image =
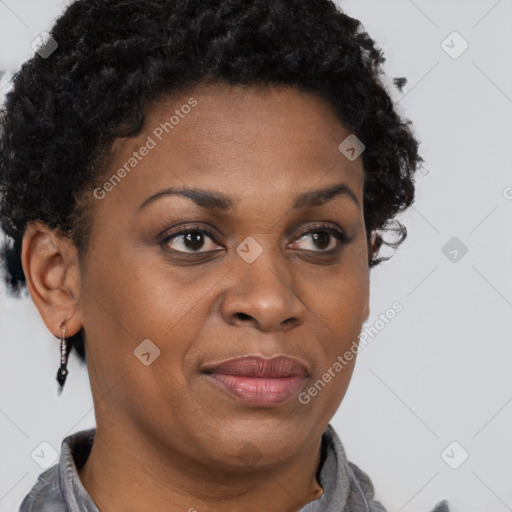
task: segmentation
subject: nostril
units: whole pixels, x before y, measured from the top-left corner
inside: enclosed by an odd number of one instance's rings
[[[244,313],[237,313],[236,315],[239,319],[243,320],[247,320],[251,318],[251,316]]]

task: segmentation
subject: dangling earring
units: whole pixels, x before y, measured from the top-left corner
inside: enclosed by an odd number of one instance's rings
[[[58,370],[57,375],[57,380],[60,385],[59,392],[61,392],[63,388],[68,372],[67,367],[68,349],[68,345],[67,340],[65,336],[66,326],[66,320],[60,322],[59,327],[62,331],[61,344],[61,364]]]

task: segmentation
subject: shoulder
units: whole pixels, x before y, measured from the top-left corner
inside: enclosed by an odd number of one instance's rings
[[[61,493],[58,477],[59,464],[56,464],[40,474],[36,483],[32,488],[28,495],[26,495],[20,507],[19,512],[66,512],[65,502]]]
[[[358,510],[372,512],[387,512],[382,504],[374,499],[374,488],[372,482],[367,474],[363,471],[355,464],[347,460],[348,471],[351,478],[350,490],[347,505],[347,510]]]
[[[330,423],[325,433],[325,439],[332,447],[336,453],[339,464],[344,467],[344,477],[349,481],[345,510],[353,512],[388,512],[381,502],[376,500],[373,483],[368,475],[358,466],[348,460],[342,443],[333,427]],[[435,505],[435,506],[430,512],[450,512],[449,506],[447,501],[443,500]]]
[[[369,512],[387,512],[386,510],[380,502],[374,499],[374,487],[368,475],[355,464],[351,462],[348,462],[348,466],[353,476],[352,487],[356,487],[357,492],[363,499],[366,503],[366,510]],[[435,505],[431,512],[450,512],[449,506],[447,501],[443,500]],[[350,506],[350,502],[347,502],[348,510],[353,510]],[[355,508],[354,508],[354,510],[360,510]]]
[[[62,441],[59,461],[55,464],[40,474],[35,484],[23,500],[18,512],[67,512],[70,508],[77,511],[76,502],[90,500],[79,479],[77,468],[80,468],[88,456],[94,439],[95,429],[89,429],[77,432],[67,437]],[[91,502],[88,508],[82,510],[95,510]]]

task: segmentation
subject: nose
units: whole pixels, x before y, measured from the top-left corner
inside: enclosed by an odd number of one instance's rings
[[[221,303],[221,315],[228,324],[241,326],[252,325],[259,330],[267,332],[272,331],[285,331],[302,324],[305,320],[307,308],[298,295],[296,273],[283,256],[279,254],[277,250],[265,249],[255,261],[249,263],[240,257],[236,256],[234,266],[230,273],[230,281]]]

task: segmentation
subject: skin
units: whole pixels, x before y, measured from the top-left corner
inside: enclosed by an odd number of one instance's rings
[[[305,363],[310,372],[300,391],[306,391],[353,344],[369,314],[369,276],[366,233],[363,217],[363,169],[361,157],[349,162],[337,147],[351,133],[341,125],[331,106],[320,97],[291,88],[231,87],[210,83],[183,94],[163,97],[149,106],[143,133],[135,139],[116,140],[102,184],[151,137],[154,130],[192,97],[198,104],[167,134],[158,143],[102,200],[91,198],[93,217],[90,248],[81,259],[70,239],[38,222],[29,224],[23,243],[23,266],[32,298],[49,330],[59,337],[59,322],[67,319],[67,337],[84,327],[89,376],[94,400],[97,430],[92,452],[79,474],[83,485],[102,511],[151,509],[214,511],[296,511],[323,493],[316,476],[320,461],[321,436],[345,395],[353,370],[355,358],[305,406],[294,396],[278,407],[250,407],[212,383],[200,370],[205,365],[244,355],[290,355]],[[169,187],[199,188],[222,193],[233,199],[233,210],[211,211],[182,196],[167,195],[137,210],[151,195]],[[347,194],[339,194],[319,206],[294,210],[291,205],[297,195],[342,183],[352,191],[358,204]],[[164,233],[181,231],[184,223],[197,229],[210,227],[214,237],[204,234],[202,246],[187,246],[182,235],[163,243]],[[344,245],[331,235],[323,246],[313,238],[318,223],[343,230],[352,241]],[[160,355],[146,367],[133,352],[147,338],[160,349]],[[264,251],[249,264],[235,250],[250,235]],[[255,456],[249,461],[241,456],[248,447]]]

